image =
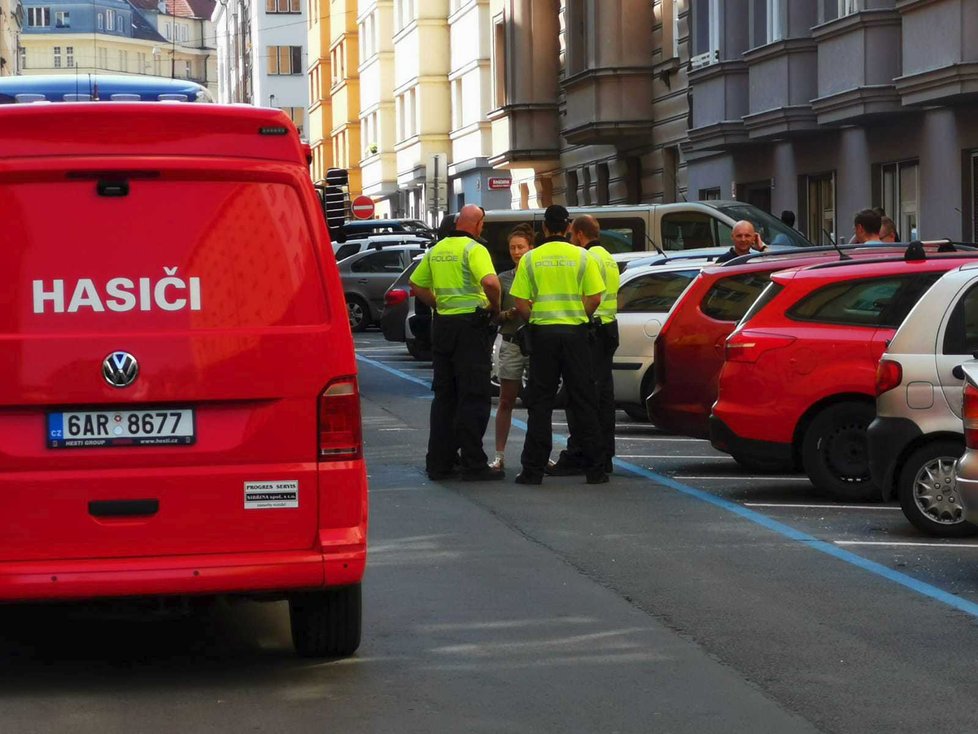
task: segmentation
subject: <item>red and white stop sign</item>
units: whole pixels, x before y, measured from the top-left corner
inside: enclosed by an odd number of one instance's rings
[[[361,195],[355,198],[352,203],[352,212],[354,217],[358,219],[369,219],[373,217],[375,210],[375,206],[373,201],[369,196]]]

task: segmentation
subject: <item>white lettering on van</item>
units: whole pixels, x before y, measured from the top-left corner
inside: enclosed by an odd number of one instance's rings
[[[185,310],[201,311],[202,289],[199,277],[182,278],[178,273],[178,267],[163,267],[164,277],[156,279],[149,277],[114,277],[105,282],[103,291],[100,284],[89,278],[78,279],[70,290],[71,296],[66,305],[66,281],[62,279],[47,281],[40,279],[33,281],[33,309],[35,314],[54,313],[76,313],[86,310],[94,312],[126,312],[138,309],[147,312],[157,309],[170,312]]]
[[[53,312],[60,313],[64,311],[64,281],[60,279],[52,280],[52,290],[48,291],[44,290],[44,281],[38,280],[33,280],[33,307],[34,313],[39,314],[44,313],[45,307],[45,303],[49,301],[53,303]]]

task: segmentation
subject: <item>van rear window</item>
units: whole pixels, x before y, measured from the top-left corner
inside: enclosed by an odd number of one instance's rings
[[[6,306],[0,309],[0,333],[87,333],[245,328],[321,324],[326,316],[322,281],[306,214],[296,190],[286,184],[230,181],[169,181],[162,178],[133,178],[126,196],[98,196],[96,180],[86,179],[43,181],[13,185],[0,182],[0,209],[5,213],[0,235],[0,266],[8,275]]]

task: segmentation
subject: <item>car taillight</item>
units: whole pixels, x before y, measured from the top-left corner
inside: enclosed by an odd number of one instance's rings
[[[319,396],[318,415],[319,461],[334,461],[362,458],[362,438],[360,405],[357,381],[355,377],[344,377],[333,380]]]
[[[392,289],[386,292],[385,297],[385,306],[388,307],[394,306],[405,302],[408,298],[408,291],[398,288],[396,289]]]
[[[766,352],[786,347],[790,345],[795,341],[795,337],[786,335],[768,334],[760,332],[741,331],[732,335],[725,344],[725,360],[735,362],[754,363]]]
[[[902,381],[902,365],[898,362],[887,359],[881,359],[877,367],[876,374],[876,395],[878,396],[900,385]]]
[[[966,446],[970,449],[974,449],[978,448],[978,388],[968,382],[965,386],[963,397],[963,421]]]

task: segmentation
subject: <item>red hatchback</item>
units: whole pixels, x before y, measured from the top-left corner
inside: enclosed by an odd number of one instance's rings
[[[870,479],[865,430],[875,415],[876,368],[886,344],[917,300],[943,273],[967,261],[967,255],[932,255],[928,257],[841,261],[775,273],[770,284],[727,341],[724,364],[719,376],[718,395],[710,421],[710,440],[716,448],[757,463],[801,465],[818,489],[844,501],[880,498]]]
[[[732,261],[723,265],[704,269],[675,307],[656,338],[654,361],[655,386],[645,405],[653,424],[669,432],[701,438],[709,438],[709,416],[716,397],[717,378],[722,365],[726,339],[769,282],[772,273],[783,269],[837,260],[840,256],[836,249],[829,247],[790,252],[771,252]],[[874,246],[848,250],[854,256],[865,258],[903,250]],[[733,458],[756,469],[750,458],[738,454]]]
[[[0,108],[0,269],[6,276],[0,319],[5,358],[0,364],[0,589],[1,601],[236,594],[289,600],[294,644],[302,655],[352,654],[360,640],[360,585],[366,557],[367,501],[355,360],[342,289],[321,210],[295,128],[281,112],[239,106],[81,103]]]

